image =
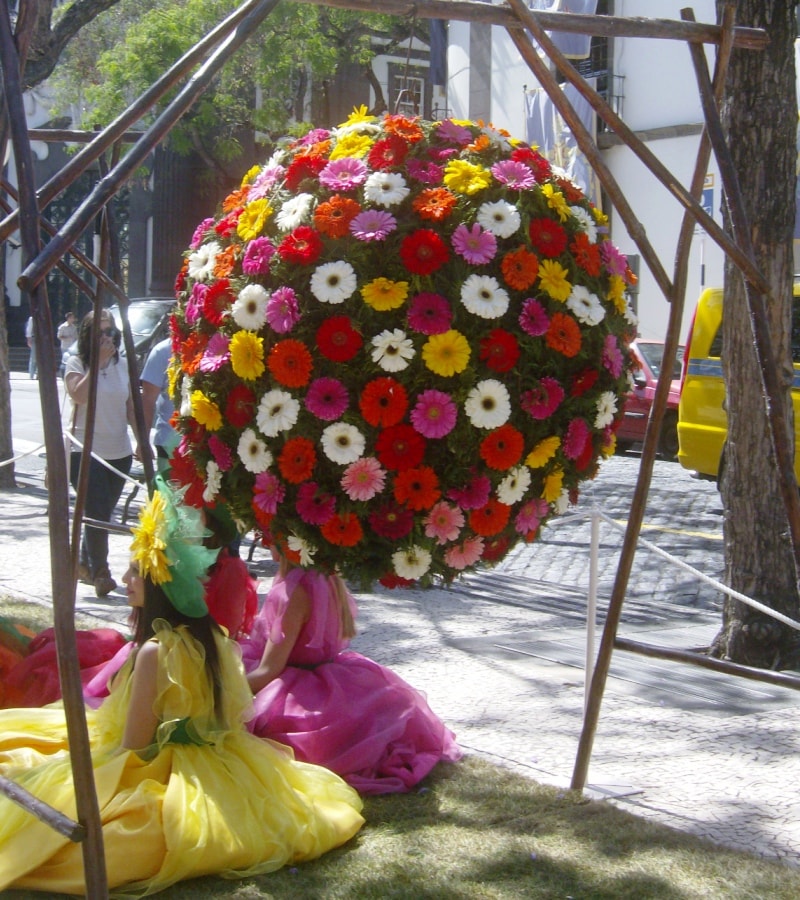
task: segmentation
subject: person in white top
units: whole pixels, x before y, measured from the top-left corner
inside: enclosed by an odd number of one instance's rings
[[[64,322],[62,322],[57,331],[57,338],[59,339],[62,353],[68,351],[77,338],[78,330],[75,319],[75,314],[71,311],[67,311]]]
[[[92,453],[108,463],[115,471],[110,470],[95,458],[91,458],[84,515],[88,518],[108,522],[120,497],[132,463],[132,449],[128,434],[128,423],[133,424],[134,417],[127,362],[119,353],[121,337],[110,314],[105,310],[101,312],[98,379]],[[89,390],[93,311],[82,319],[78,334],[78,352],[65,365],[64,384],[73,404],[74,434],[82,446],[85,441],[85,429]],[[105,596],[117,587],[108,567],[108,531],[85,524],[82,538],[79,574],[81,580],[94,585],[97,596]],[[73,445],[70,457],[70,482],[76,489],[82,453]]]

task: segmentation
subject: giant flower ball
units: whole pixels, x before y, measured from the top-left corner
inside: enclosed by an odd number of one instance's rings
[[[172,476],[187,486],[189,502],[227,505],[242,533],[252,530],[302,565],[338,573],[357,584],[428,585],[498,561],[518,542],[532,542],[550,516],[565,511],[582,480],[595,476],[600,458],[612,453],[630,366],[627,345],[636,332],[625,291],[635,281],[624,257],[608,239],[605,216],[536,150],[498,130],[468,121],[427,121],[395,115],[372,116],[362,108],[336,129],[315,129],[277,150],[265,165],[253,167],[217,213],[198,226],[178,278],[171,383],[180,438]]]

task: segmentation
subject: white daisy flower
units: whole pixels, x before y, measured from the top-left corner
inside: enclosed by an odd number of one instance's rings
[[[312,275],[310,285],[311,291],[320,302],[338,304],[349,298],[355,292],[357,285],[357,279],[355,271],[350,264],[342,260],[338,260],[320,265]]]
[[[266,309],[269,295],[263,286],[256,284],[248,284],[239,294],[232,307],[232,316],[241,329],[253,331],[259,331],[266,321]]]
[[[517,208],[505,201],[496,201],[483,203],[477,212],[477,220],[479,225],[496,236],[502,238],[509,238],[519,229],[521,220]]]
[[[605,311],[599,298],[582,285],[574,285],[566,303],[567,307],[573,312],[578,320],[584,324],[594,326],[600,323],[605,316]]]
[[[343,422],[337,422],[326,427],[322,432],[321,441],[324,453],[332,462],[347,465],[362,457],[365,449],[365,438],[356,427]]]
[[[371,342],[373,346],[372,360],[381,366],[384,371],[397,372],[404,370],[408,365],[408,361],[414,357],[416,352],[411,339],[406,336],[405,332],[400,329],[384,331],[372,338]]]
[[[530,486],[532,478],[530,471],[526,466],[517,466],[499,483],[497,490],[497,498],[505,505],[511,506],[521,500]]]
[[[197,248],[188,258],[188,276],[196,281],[204,282],[213,276],[213,272],[216,262],[217,255],[221,252],[222,248],[220,244],[216,241],[211,241]]]
[[[578,206],[570,206],[570,211],[574,217],[578,220],[578,226],[581,231],[585,233],[591,243],[596,243],[597,239],[597,227],[593,218],[589,212],[582,207]]]
[[[366,121],[352,122],[354,123],[344,124],[339,126],[332,131],[333,135],[337,140],[348,134],[355,133],[378,134],[381,129],[381,124],[377,121],[370,122]]]
[[[494,277],[475,274],[471,274],[464,283],[461,290],[461,300],[468,311],[484,319],[493,319],[502,316],[508,308],[510,299],[508,294]]]
[[[415,580],[426,574],[430,567],[432,559],[431,554],[422,547],[415,545],[407,549],[396,551],[392,556],[392,561],[395,573],[401,578]]]
[[[293,534],[288,536],[287,541],[288,548],[295,553],[300,553],[300,566],[309,566],[313,564],[313,560],[316,549],[302,538]]]
[[[376,171],[369,176],[364,184],[364,196],[369,201],[385,207],[390,207],[401,203],[408,195],[410,191],[402,175],[398,173],[385,171]]]
[[[274,389],[264,394],[259,404],[256,416],[256,423],[261,433],[268,437],[275,437],[280,433],[293,427],[297,420],[300,409],[300,403],[287,392],[279,389]]]
[[[285,201],[282,206],[276,217],[276,221],[277,227],[283,231],[291,231],[307,220],[315,197],[309,193],[300,193],[290,199]]]
[[[638,325],[638,317],[632,308],[629,301],[626,301],[626,307],[623,315],[625,319],[630,325],[634,327]]]
[[[609,391],[604,391],[598,399],[596,404],[597,412],[594,423],[595,429],[603,429],[612,423],[614,416],[617,411],[617,401],[613,392]]]
[[[557,515],[561,515],[567,512],[570,505],[569,493],[565,488],[556,500],[551,505],[553,512]]]
[[[494,429],[504,424],[508,419],[511,413],[510,394],[503,384],[495,379],[487,379],[478,383],[470,392],[465,402],[465,410],[472,424],[477,428]]]
[[[259,438],[253,429],[247,428],[242,433],[238,443],[237,452],[245,468],[250,472],[256,474],[266,471],[272,463],[273,459],[264,441]]]
[[[190,380],[188,377],[184,377],[181,384],[181,391],[180,414],[183,417],[191,417],[192,415],[191,395],[192,391]]]
[[[221,487],[222,475],[221,471],[217,463],[212,460],[208,462],[206,469],[206,482],[203,494],[203,500],[209,504],[213,502]]]
[[[511,146],[507,137],[491,126],[485,126],[481,128],[481,132],[490,139],[491,143],[502,151],[506,152],[510,150]]]

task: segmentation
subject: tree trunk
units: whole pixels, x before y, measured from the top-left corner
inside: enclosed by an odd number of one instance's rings
[[[789,426],[792,422],[790,389],[793,373],[790,349],[793,270],[793,242],[797,107],[794,51],[795,0],[737,0],[736,24],[765,28],[771,41],[765,52],[735,51],[731,60],[722,108],[722,121],[741,190],[757,264],[771,284],[774,300],[767,300],[767,316],[775,357],[784,383]],[[730,587],[796,619],[799,611],[794,564],[766,412],[742,276],[729,259],[725,268],[723,335],[723,361],[728,419],[728,436],[720,482],[724,511],[725,581]],[[798,662],[798,633],[741,602],[725,597],[722,628],[712,646],[712,655],[763,668],[788,668]]]

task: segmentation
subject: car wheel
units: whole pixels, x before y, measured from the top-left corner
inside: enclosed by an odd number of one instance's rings
[[[659,441],[659,451],[662,458],[669,460],[676,460],[679,448],[677,426],[678,420],[677,411],[669,409],[665,413],[662,423]]]

